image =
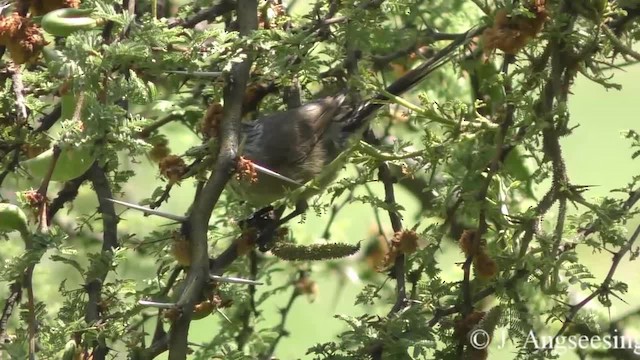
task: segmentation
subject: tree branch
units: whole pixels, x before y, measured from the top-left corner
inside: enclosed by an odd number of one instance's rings
[[[8,325],[9,320],[12,314],[14,308],[20,301],[22,294],[22,284],[19,282],[13,282],[9,287],[9,296],[8,296],[3,309],[2,314],[0,317],[0,345],[5,343],[10,340],[10,339],[7,333]]]
[[[11,74],[12,80],[12,87],[15,97],[15,106],[17,117],[16,125],[21,126],[27,122],[28,112],[25,101],[24,92],[24,86],[22,81],[22,77],[19,66],[12,63],[10,63],[8,67]]]
[[[220,146],[214,170],[194,203],[187,225],[191,244],[192,263],[188,271],[185,281],[185,289],[179,299],[177,304],[182,310],[182,315],[172,326],[169,337],[169,360],[182,360],[186,358],[188,346],[187,341],[192,309],[205,283],[208,279],[209,269],[208,246],[207,241],[208,223],[212,212],[223,190],[235,167],[238,149],[238,140],[243,100],[246,86],[248,82],[252,60],[250,54],[245,51],[245,57],[242,62],[233,65],[228,82],[224,92],[224,119],[221,125],[221,131]],[[237,13],[241,36],[246,37],[257,28],[257,0],[239,0],[237,4]]]
[[[183,21],[179,21],[170,25],[170,28],[178,26],[181,26],[185,28],[193,28],[199,23],[203,21],[211,21],[217,17],[229,12],[233,10],[235,5],[236,5],[236,1],[232,0],[221,0],[220,2],[210,7],[199,12],[195,15]],[[236,0],[241,4],[244,0]]]
[[[114,204],[106,199],[114,198],[104,169],[99,166],[98,162],[94,162],[88,173],[94,188],[99,204],[99,210],[102,215],[103,231],[103,239],[101,252],[101,256],[105,257],[109,257],[113,256],[113,251],[119,247],[117,230],[118,218],[116,214]],[[85,321],[89,324],[95,324],[101,322],[101,316],[99,308],[102,294],[102,287],[108,272],[108,268],[103,271],[97,273],[95,278],[87,279],[85,286],[88,297],[85,313]],[[108,350],[106,344],[100,343],[94,344],[93,359],[100,360],[105,360]]]
[[[576,304],[572,305],[560,330],[556,334],[553,339],[552,344],[555,345],[558,338],[568,329],[577,313],[592,300],[598,296],[609,292],[610,291],[609,287],[620,263],[624,256],[629,252],[640,235],[640,224],[625,245],[617,252],[613,256],[612,264],[605,278],[599,288],[593,292],[583,300]]]

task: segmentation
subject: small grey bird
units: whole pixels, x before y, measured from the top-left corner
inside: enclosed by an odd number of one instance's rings
[[[298,108],[265,116],[243,126],[241,155],[259,166],[260,173],[257,182],[250,184],[233,180],[229,186],[244,200],[257,207],[265,206],[284,197],[288,191],[294,190],[313,179],[322,178],[317,181],[318,190],[327,185],[335,178],[347,159],[342,155],[349,147],[350,139],[358,140],[372,115],[389,98],[383,93],[367,101],[349,105],[344,94],[325,98],[308,103]],[[387,88],[385,92],[398,96],[410,89],[452,58],[458,48],[480,33],[483,28],[479,27],[470,29],[419,66],[409,71]],[[306,191],[295,201],[303,201],[319,191]]]
[[[355,104],[348,104],[346,95],[342,94],[313,101],[294,109],[265,116],[244,124],[241,130],[241,155],[254,163],[259,171],[257,182],[252,183],[233,179],[228,186],[241,198],[256,207],[264,207],[286,196],[288,192],[295,191],[313,179],[312,187],[307,188],[295,198],[296,204],[302,203],[331,182],[335,178],[347,159],[351,142],[360,138],[371,116],[388,98],[386,94],[399,95],[410,89],[452,58],[456,50],[483,31],[483,27],[475,27],[460,36],[419,66],[409,71],[385,89],[386,91],[369,100]],[[273,231],[276,227],[302,211],[298,210],[266,229],[265,234]],[[133,204],[112,200],[117,203],[161,216],[167,216]],[[259,219],[264,213],[265,208],[252,218]],[[281,216],[284,206],[280,206],[279,211]]]
[[[349,139],[357,135],[365,121],[354,121],[355,108],[346,104],[346,95],[338,95],[313,101],[294,109],[262,117],[248,123],[244,123],[241,132],[241,155],[259,166],[258,179],[253,184],[240,181],[232,181],[230,187],[244,200],[257,207],[265,206],[284,197],[287,192],[295,189],[315,178],[341,153],[347,149]],[[335,173],[329,175],[328,183],[336,176],[343,164],[334,164]],[[276,173],[270,175],[264,170]]]

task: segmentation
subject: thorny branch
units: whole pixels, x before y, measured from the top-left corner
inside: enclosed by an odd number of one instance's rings
[[[324,239],[330,239],[331,235],[331,228],[338,214],[346,205],[350,203],[353,197],[353,189],[349,191],[348,196],[344,200],[344,201],[339,204],[334,204],[331,208],[330,215],[324,230],[321,237]]]
[[[464,262],[462,267],[463,271],[463,279],[461,284],[462,298],[462,315],[466,316],[473,310],[473,299],[470,280],[472,262],[479,251],[481,244],[482,238],[488,229],[487,216],[487,197],[489,189],[495,175],[499,172],[501,165],[502,154],[509,130],[514,121],[515,106],[511,103],[506,103],[506,113],[500,124],[499,130],[495,138],[495,153],[484,176],[484,180],[480,188],[475,197],[475,200],[480,203],[480,207],[476,231],[473,232],[472,248]],[[512,91],[510,80],[508,76],[509,65],[515,60],[513,56],[506,54],[501,72],[506,77],[504,87],[506,101],[508,101]],[[458,356],[463,357],[466,342],[461,341],[458,345],[457,350]]]
[[[106,171],[95,162],[88,172],[89,177],[93,185],[99,204],[99,210],[102,216],[103,230],[103,239],[102,243],[101,256],[109,258],[113,255],[113,251],[119,247],[117,229],[118,220],[113,203],[107,200],[113,197],[109,181],[106,175]],[[95,278],[88,278],[85,287],[88,297],[85,315],[85,319],[88,324],[95,324],[101,322],[100,305],[102,298],[102,288],[107,275],[108,268],[96,274]],[[99,343],[94,345],[93,358],[97,360],[105,360],[108,350],[106,344]]]
[[[225,106],[225,120],[223,124],[222,137],[225,141],[221,144],[216,169],[201,191],[197,191],[197,199],[187,225],[193,244],[191,248],[193,261],[186,280],[187,285],[178,303],[179,307],[183,309],[182,317],[174,324],[168,337],[163,337],[154,342],[144,353],[157,355],[169,348],[175,355],[178,360],[186,354],[187,344],[186,338],[189,324],[190,311],[207,274],[199,270],[194,270],[201,266],[200,261],[203,256],[207,256],[206,237],[209,217],[222,190],[231,174],[230,170],[233,163],[229,160],[235,158],[237,147],[237,135],[229,136],[237,125],[229,117],[236,114],[238,120],[242,110],[242,96],[244,92],[244,85],[240,91],[240,85],[245,84],[248,77],[248,67],[246,73],[242,72],[235,82],[238,86],[232,90],[231,98],[225,102],[229,107]],[[387,89],[394,94],[406,90],[423,78],[441,61],[455,49],[475,34],[479,33],[479,29],[475,28],[468,32],[441,51],[439,56],[435,56],[433,60],[428,62],[407,76],[402,78]],[[214,274],[221,274],[238,256],[238,242],[233,242],[219,255],[215,259],[207,260],[208,266],[207,270]],[[404,256],[399,256],[394,267],[396,274],[400,274],[398,284],[399,299],[394,307],[393,312],[399,310],[406,301],[406,286],[404,278]],[[395,229],[403,229],[397,213],[390,213],[390,218]],[[381,106],[373,104],[366,111],[367,116]],[[395,201],[392,186],[387,198],[391,203]],[[246,65],[246,60],[233,68],[238,71],[242,71],[242,65]],[[391,173],[382,171],[383,179]],[[392,185],[392,180],[389,176],[386,181]],[[232,70],[232,75],[237,73]]]
[[[192,250],[195,261],[188,274],[189,285],[182,295],[179,303],[184,311],[183,317],[175,323],[168,338],[163,331],[157,333],[147,353],[153,357],[165,351],[171,342],[170,359],[184,358],[186,354],[186,333],[189,327],[190,313],[194,298],[206,278],[206,272],[220,273],[237,258],[237,245],[233,244],[213,260],[209,260],[207,254],[207,227],[210,214],[230,174],[231,165],[237,152],[237,105],[246,85],[250,60],[235,66],[231,76],[234,84],[225,90],[225,119],[229,119],[223,126],[223,142],[217,155],[216,169],[204,186],[199,188],[193,210],[185,227],[195,245]],[[545,152],[553,166],[553,185],[534,209],[534,219],[525,221],[512,238],[513,242],[520,244],[520,258],[528,253],[529,245],[536,233],[539,220],[555,203],[560,202],[561,208],[554,235],[552,254],[560,252],[566,209],[568,180],[559,142],[559,132],[550,117],[555,103],[565,102],[572,75],[567,69],[566,56],[560,48],[569,47],[554,38],[541,58],[541,73],[550,58],[552,63],[551,75],[543,89],[541,98],[537,105],[536,114],[549,126],[543,132]],[[502,162],[517,140],[525,135],[526,126],[522,126],[510,144],[506,135],[514,121],[514,105],[509,101],[510,85],[507,81],[505,88],[507,103],[506,115],[501,124],[496,143],[496,154],[488,168],[488,174],[476,200],[485,204],[492,177],[496,175]],[[498,291],[495,285],[471,293],[470,276],[471,256],[465,262],[462,286],[463,302],[450,307],[436,310],[428,326],[433,326],[448,315],[469,312],[475,303]],[[584,300],[571,307],[563,327],[556,336],[560,336],[569,325],[580,309],[597,296],[608,292],[615,272],[623,257],[631,250],[640,233],[639,226],[627,243],[614,255],[610,270],[600,287]],[[175,23],[170,26],[194,27],[199,21],[210,20],[234,9],[235,2],[227,0],[222,1],[184,21]],[[79,187],[87,178],[88,174],[68,182],[48,210],[44,227],[65,202],[73,200]],[[390,315],[402,309],[406,302],[404,256],[397,257],[392,271],[398,285],[396,290],[397,298]],[[87,322],[99,320],[100,315],[95,305],[100,296],[101,281],[95,280],[86,286],[90,300],[87,309]],[[326,18],[320,20],[310,29],[323,37],[329,32],[324,30],[330,25],[349,21],[347,17],[335,16],[338,2],[333,2]],[[392,210],[395,201],[393,185],[395,181],[385,162],[379,168],[379,177],[385,187],[385,201]],[[637,53],[626,47],[605,25],[604,32],[616,49],[624,54],[637,58]],[[102,178],[93,172],[92,181],[102,182],[103,197],[96,188],[99,198],[111,197],[107,179],[103,171],[95,163],[90,173],[97,169],[102,171]],[[112,205],[105,209],[101,201],[104,229],[115,229],[116,218]],[[478,218],[478,229],[474,243],[479,244],[479,239],[488,229],[486,209],[481,207]],[[512,276],[504,284],[508,289],[530,275],[527,269],[515,269]],[[60,117],[60,105],[44,118],[38,131],[46,130]],[[103,252],[117,247],[117,235],[115,231],[105,232]],[[390,210],[389,215],[394,231],[402,231],[402,223],[398,214]],[[635,190],[622,208],[627,212],[640,198],[640,190]],[[6,325],[6,314],[12,314],[8,300],[0,322],[0,340]],[[579,232],[585,237],[599,230],[597,220]],[[17,95],[20,91],[15,91],[19,117],[26,119],[26,108]],[[288,311],[297,295],[295,290],[282,317],[282,331]],[[16,146],[10,168],[17,166],[20,149]],[[146,130],[147,134],[167,122],[162,120]],[[239,18],[248,14],[242,15],[242,1],[238,1]],[[0,185],[4,177],[13,169],[7,169],[0,176]],[[12,291],[12,297],[20,298],[20,286],[17,291]],[[365,6],[380,5],[380,1],[371,1]],[[277,346],[277,341],[271,345],[270,356]],[[93,357],[97,359],[105,357],[94,351]],[[241,29],[249,22],[238,20]],[[30,305],[33,306],[33,296],[31,288]],[[46,196],[46,183],[41,189]],[[413,51],[413,47],[398,52]],[[283,330],[279,335],[278,340],[285,335]],[[392,52],[389,56],[403,56]],[[131,1],[129,6],[134,8],[135,2]],[[382,356],[382,346],[377,349]],[[506,76],[506,65],[502,71]],[[331,214],[333,218],[338,209]]]
[[[521,242],[524,249],[528,249],[527,246],[537,231],[537,224],[542,216],[547,213],[555,201],[554,198],[556,190],[552,184],[552,187],[540,201],[534,209],[534,220],[523,224],[523,232],[519,231],[515,232],[511,240],[514,241],[518,238],[522,238]],[[513,288],[522,280],[526,279],[532,275],[530,269],[524,267],[515,271],[513,275],[500,287],[494,285],[486,287],[473,295],[472,302],[474,304],[496,293],[499,287],[508,289]],[[444,317],[459,313],[463,310],[461,305],[457,304],[443,309],[439,308],[434,310],[434,315],[428,322],[428,326],[432,327],[439,323]],[[623,212],[628,212],[635,203],[640,200],[635,196],[636,192],[640,192],[640,189],[631,193],[629,197],[624,203],[622,207]],[[596,225],[601,219],[597,219],[585,228],[590,229],[595,229],[589,235],[598,231]],[[627,243],[625,246],[633,247]],[[622,248],[618,253],[623,250]]]
[[[199,23],[203,21],[209,21],[214,19],[217,17],[229,12],[233,10],[235,5],[235,1],[231,0],[221,0],[216,4],[210,7],[199,12],[193,16],[183,21],[178,21],[171,25],[171,27],[180,26],[187,28],[193,28]]]
[[[8,323],[11,316],[14,308],[20,301],[22,294],[22,284],[19,282],[13,282],[9,287],[9,295],[6,300],[2,313],[0,317],[0,345],[11,341],[7,333]]]
[[[640,54],[632,48],[624,44],[613,32],[608,26],[603,26],[602,29],[607,38],[611,41],[616,50],[635,59],[635,60],[640,61]]]
[[[388,207],[388,215],[394,233],[398,233],[403,230],[402,219],[399,213],[395,210],[396,204],[394,185],[395,181],[386,162],[382,162],[378,167],[378,176],[384,187],[385,198],[384,199],[385,203]],[[402,310],[407,305],[406,282],[405,255],[399,252],[396,257],[391,271],[391,275],[396,281],[396,300],[388,315],[391,316]],[[374,346],[369,351],[373,359],[381,359],[384,351],[384,346],[381,342]],[[370,129],[365,135],[366,141],[372,144],[377,144],[379,141]]]
[[[558,331],[554,337],[552,344],[556,344],[557,339],[565,332],[572,323],[572,321],[579,311],[593,299],[601,295],[607,294],[611,291],[610,286],[616,271],[620,263],[625,256],[632,248],[634,244],[640,235],[640,225],[639,225],[624,246],[621,247],[620,250],[613,254],[612,263],[605,278],[599,287],[584,299],[575,305],[571,305],[562,326]]]
[[[51,112],[45,115],[37,121],[41,124],[34,130],[35,133],[42,132],[49,130],[60,118],[62,114],[62,107],[60,103],[57,103],[53,108]]]
[[[394,209],[396,205],[395,193],[393,185],[395,182],[390,172],[388,165],[383,162],[378,169],[379,180],[384,184],[385,199],[384,200],[388,207],[389,207],[388,214],[394,233],[400,233],[403,229],[402,220],[399,213]],[[406,295],[405,262],[405,258],[404,254],[398,254],[395,260],[392,270],[392,274],[396,281],[396,301],[389,314],[398,313],[406,304],[407,300]]]
[[[34,259],[28,265],[24,273],[22,286],[26,289],[27,294],[28,322],[28,337],[29,359],[36,360],[36,347],[38,327],[38,319],[36,318],[35,309],[36,302],[33,287],[33,276],[34,270],[40,259]],[[37,233],[43,235],[49,234],[49,229],[47,219],[47,193],[50,182],[61,152],[61,149],[57,146],[53,146],[53,155],[49,164],[48,170],[37,191],[37,194],[40,200],[35,206],[37,206]],[[39,244],[36,244],[35,239],[28,236],[25,240],[25,251],[29,253],[36,250]]]
[[[172,326],[169,337],[169,360],[183,360],[187,354],[188,345],[187,341],[192,309],[209,275],[209,263],[207,238],[209,218],[221,194],[235,167],[238,150],[239,127],[242,113],[242,106],[246,86],[248,82],[253,55],[245,52],[245,57],[240,63],[236,63],[232,68],[229,81],[224,92],[224,119],[221,125],[221,134],[219,150],[214,170],[195,201],[187,224],[191,245],[191,253],[192,263],[187,273],[184,291],[179,298],[177,306],[183,310],[182,315]],[[238,2],[237,13],[241,36],[246,37],[257,28],[257,0],[247,0]]]
[[[58,193],[57,197],[52,201],[48,208],[47,221],[50,225],[53,218],[58,211],[62,209],[65,203],[71,202],[75,199],[78,194],[79,189],[84,182],[88,180],[93,167],[87,170],[84,174],[77,178],[67,181],[62,188]]]
[[[249,301],[249,306],[242,311],[240,324],[241,323],[239,332],[235,339],[239,349],[243,349],[248,339],[255,329],[250,324],[252,314],[259,315],[256,306],[256,285],[248,285]],[[258,269],[258,257],[255,250],[254,250],[249,253],[250,269],[250,280],[256,280]]]
[[[143,358],[147,358],[152,359],[158,356],[168,350],[168,337],[163,325],[163,321],[157,321],[151,342],[151,345],[142,351]],[[160,297],[166,296],[175,283],[179,275],[182,271],[182,267],[176,267],[171,273],[165,285],[158,295]],[[161,319],[163,309],[158,309],[157,319]]]
[[[280,309],[280,316],[281,316],[279,324],[275,327],[278,334],[276,338],[270,345],[267,351],[264,352],[260,357],[261,360],[268,360],[272,359],[274,352],[282,338],[288,335],[288,333],[285,328],[286,321],[291,311],[293,305],[295,301],[300,295],[299,291],[295,286],[288,301],[284,307]],[[302,272],[299,274],[299,278],[304,276]]]
[[[21,74],[19,66],[11,64],[8,68],[11,73],[12,80],[13,84],[13,90],[15,97],[15,105],[17,117],[16,119],[18,126],[27,123],[28,111],[26,105],[24,96],[25,92]]]
[[[551,188],[536,206],[533,220],[523,223],[523,231],[518,231],[514,234],[513,239],[521,238],[520,257],[524,256],[533,237],[537,230],[537,224],[541,216],[548,211],[557,200],[563,201],[563,190],[568,184],[566,170],[558,142],[558,135],[548,130],[545,141],[546,151],[553,165],[553,183]],[[541,118],[545,118],[545,114],[551,114],[554,98],[560,101],[566,101],[569,81],[572,75],[568,73],[563,73],[562,53],[557,49],[564,49],[563,43],[551,43],[546,54],[553,54],[551,77],[543,89],[541,99],[536,110]],[[560,331],[556,334],[556,338],[566,330],[579,310],[596,297],[609,291],[609,286],[612,281],[613,276],[622,258],[630,250],[640,233],[640,227],[638,227],[628,242],[613,257],[613,262],[607,276],[599,288],[581,302],[572,306]],[[445,309],[435,309],[433,318],[428,323],[430,327],[440,322],[444,317],[465,311],[459,304]],[[521,279],[529,277],[529,270],[523,268],[516,271],[512,277],[505,283],[504,288],[511,288]],[[629,211],[640,198],[638,190],[630,192],[628,199],[622,205],[623,212]],[[469,302],[473,304],[496,292],[496,288],[492,286],[484,289],[476,293]],[[584,237],[598,231],[600,219],[597,219],[580,231]],[[562,232],[562,218],[559,218],[558,225],[555,231],[555,238],[554,249],[559,247],[559,236]],[[563,217],[564,210],[560,209],[559,217]]]
[[[2,185],[7,176],[11,173],[17,168],[19,164],[21,147],[20,144],[15,144],[6,152],[6,156],[11,153],[13,153],[11,159],[4,170],[0,174],[0,186]]]

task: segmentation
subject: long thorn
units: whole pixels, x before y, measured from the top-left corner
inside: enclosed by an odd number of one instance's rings
[[[224,277],[212,274],[210,277],[213,281],[214,280],[221,282],[234,283],[238,284],[255,285],[263,285],[263,283],[257,281],[246,279],[231,277]]]
[[[303,186],[304,184],[287,177],[269,169],[261,166],[257,164],[253,163],[252,166],[258,171],[265,174],[284,181],[290,183],[299,187]]]
[[[175,74],[186,75],[200,77],[211,78],[215,78],[223,76],[223,72],[212,72],[190,71],[183,71],[177,70],[173,71],[169,70],[164,73]]]
[[[109,198],[104,198],[107,200],[116,204],[122,205],[133,209],[141,211],[146,214],[160,216],[172,220],[180,222],[185,222],[188,218],[184,216],[172,214],[157,210],[148,208],[143,206],[122,201]]]
[[[154,307],[154,308],[165,309],[172,309],[176,307],[176,303],[164,303],[151,301],[145,300],[140,300],[138,303],[143,306]]]
[[[220,309],[216,309],[217,314],[218,313],[224,318],[231,324],[233,324],[233,323]]]

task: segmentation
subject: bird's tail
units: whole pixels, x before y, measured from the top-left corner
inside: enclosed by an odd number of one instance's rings
[[[388,98],[384,93],[388,93],[398,96],[408,91],[425,79],[429,75],[453,58],[458,48],[468,43],[474,37],[480,34],[484,29],[484,27],[475,27],[470,29],[439,51],[426,61],[419,66],[407,72],[400,78],[387,87],[384,92],[379,94],[357,106],[351,108],[351,112],[344,122],[343,131],[349,133],[353,133],[364,127],[373,113],[385,104]]]

